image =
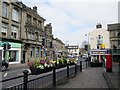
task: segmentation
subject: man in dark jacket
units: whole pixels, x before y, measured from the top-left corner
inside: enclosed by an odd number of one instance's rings
[[[3,60],[2,63],[2,71],[8,70],[7,69],[9,65],[7,61]]]

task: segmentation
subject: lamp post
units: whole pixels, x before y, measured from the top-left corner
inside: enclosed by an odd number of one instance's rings
[[[87,39],[88,42],[87,49],[88,57],[89,55],[90,45],[89,41],[89,37],[90,33],[84,35],[88,37],[88,41]]]
[[[88,66],[90,66],[90,62],[91,60],[89,52],[90,52],[90,46],[89,39],[90,33],[84,35],[88,37],[88,43],[87,48],[88,60]],[[86,61],[86,63],[87,63],[87,62]]]
[[[66,41],[66,54],[67,58],[69,53],[68,51],[68,49],[69,43],[68,45],[69,41]]]

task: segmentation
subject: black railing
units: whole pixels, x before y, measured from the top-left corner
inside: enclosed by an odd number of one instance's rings
[[[28,71],[27,70],[23,71],[23,73],[24,75],[17,77],[5,80],[1,81],[3,82],[7,82],[8,81],[17,79],[23,77],[23,82],[19,84],[12,86],[1,89],[4,90],[30,90],[28,89],[32,90],[31,89],[33,90],[37,88],[52,88],[56,87],[56,85],[60,83],[65,81],[66,80],[67,80],[71,77],[76,76],[77,73],[82,71],[82,63],[79,64],[81,65],[75,65],[77,64],[73,65],[68,65],[65,67],[58,69],[57,70],[54,66],[53,71],[51,71],[47,73],[46,73],[42,76],[29,80],[28,81],[28,77],[32,74],[28,74]]]

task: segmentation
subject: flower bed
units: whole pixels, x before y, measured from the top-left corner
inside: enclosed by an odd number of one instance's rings
[[[41,74],[44,73],[51,71],[52,71],[53,67],[53,66],[57,69],[64,67],[68,66],[67,65],[67,60],[65,59],[60,59],[56,60],[50,60],[52,61],[45,60],[35,61],[33,62],[32,60],[32,62],[28,60],[28,62],[27,62],[30,68],[32,74],[35,75]]]
[[[32,67],[30,67],[31,73],[32,75],[36,75],[44,73],[51,71],[52,71],[52,67],[45,67],[44,69]]]
[[[70,58],[68,63],[70,66],[78,64],[77,63],[75,58],[74,58]]]
[[[67,66],[67,63],[63,63],[65,64],[59,64],[55,65],[56,70],[57,69],[62,68]]]

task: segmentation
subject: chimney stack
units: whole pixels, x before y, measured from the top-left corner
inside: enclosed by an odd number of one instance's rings
[[[37,12],[37,6],[34,6],[33,9],[33,11]]]

